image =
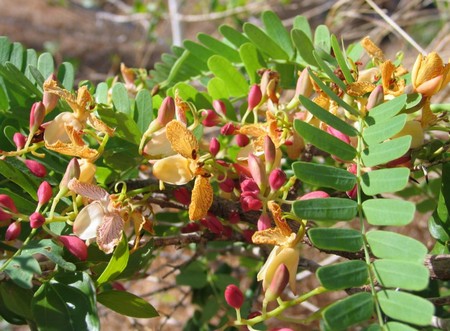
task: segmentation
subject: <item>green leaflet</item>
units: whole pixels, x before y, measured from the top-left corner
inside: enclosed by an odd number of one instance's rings
[[[11,312],[21,317],[30,321],[33,320],[33,316],[31,308],[31,302],[34,292],[30,289],[25,289],[17,285],[10,281],[2,281],[0,284],[0,297],[2,297],[4,302],[5,308]]]
[[[410,172],[409,168],[400,167],[402,168],[382,169],[371,171],[366,173],[362,176],[361,187],[364,193],[368,195],[374,195],[382,193],[395,192],[402,190],[406,185],[408,181]]]
[[[331,305],[324,310],[323,315],[324,320],[329,330],[334,331],[348,330],[349,327],[356,324],[367,320],[371,318],[374,310],[374,303],[371,293],[358,293],[336,302]]]
[[[417,329],[411,327],[411,326],[397,322],[389,322],[385,324],[385,327],[387,331],[417,331]]]
[[[332,265],[320,267],[316,272],[316,275],[323,287],[330,290],[339,290],[349,288],[362,286],[367,283],[369,274],[367,264],[363,261],[355,260],[353,261],[348,261]]]
[[[375,144],[371,145],[362,152],[362,160],[366,167],[371,167],[389,162],[397,159],[404,155],[409,149],[411,145],[412,138],[409,134],[395,139],[389,140],[380,144]]]
[[[340,191],[347,191],[352,189],[356,183],[356,176],[348,171],[346,170],[327,165],[308,162],[297,161],[292,164],[293,171],[296,177],[304,182],[320,187],[326,187],[333,188]]]
[[[328,66],[328,64],[321,58],[319,54],[321,52],[313,51],[313,54],[316,60],[320,67],[324,72],[330,79],[333,82],[343,91],[347,91],[347,87],[346,85],[341,79],[337,77],[332,68]]]
[[[273,39],[285,52],[291,60],[293,57],[295,52],[291,41],[290,36],[279,17],[275,13],[271,11],[266,11],[262,13],[261,17],[264,24],[265,30],[269,37]]]
[[[262,30],[256,26],[250,23],[245,23],[243,26],[243,30],[247,36],[255,45],[262,52],[270,57],[274,59],[289,60],[289,55],[270,37]]]
[[[66,90],[71,91],[73,88],[74,83],[75,75],[74,69],[72,64],[68,62],[64,62],[58,67],[57,79]]]
[[[387,102],[381,104],[371,109],[365,119],[367,124],[370,126],[375,124],[385,122],[389,120],[394,116],[398,114],[405,106],[407,98],[406,94],[397,97]]]
[[[366,144],[370,146],[384,141],[385,140],[390,138],[402,130],[406,122],[407,118],[407,114],[399,114],[401,115],[394,116],[391,120],[384,123],[375,124],[366,128],[363,133],[363,138]]]
[[[52,56],[50,53],[46,52],[40,55],[37,62],[37,68],[41,73],[45,80],[46,79],[51,75],[53,74],[55,69],[54,65],[54,61]]]
[[[377,230],[374,230],[367,233],[366,236],[368,242],[371,250],[374,255],[379,258],[391,259],[407,261],[418,263],[423,263],[424,260],[427,253],[427,248],[420,242],[412,238],[399,234],[393,232]]]
[[[228,99],[229,97],[229,92],[225,82],[222,78],[214,77],[208,81],[207,87],[208,93],[214,100],[223,99]]]
[[[310,219],[324,221],[348,221],[353,219],[357,213],[357,203],[353,200],[341,198],[324,198],[322,199],[312,199],[295,201],[292,206],[292,210],[297,217],[304,219]]]
[[[135,145],[139,145],[140,139],[140,131],[135,121],[126,114],[121,112],[116,112],[112,109],[97,107],[97,111],[102,121],[106,123],[110,127],[115,129],[115,136],[123,139]]]
[[[370,199],[363,202],[362,207],[366,218],[369,224],[373,225],[384,226],[394,225],[395,226],[403,226],[409,224],[413,220],[415,211],[415,206],[413,202],[396,199]]]
[[[431,235],[442,242],[448,241],[450,237],[450,215],[449,217],[450,202],[448,198],[450,195],[450,162],[447,162],[442,165],[442,177],[440,186],[440,190],[438,198],[437,207],[428,221],[428,225]]]
[[[377,293],[377,296],[382,310],[387,316],[400,321],[422,326],[426,326],[430,324],[434,311],[434,307],[432,303],[425,299],[408,293],[390,290],[384,290]]]
[[[294,18],[293,27],[293,29],[300,30],[298,31],[303,31],[306,36],[310,41],[313,39],[312,34],[311,27],[307,18],[304,16],[299,15]]]
[[[124,84],[119,82],[120,83],[115,83],[112,88],[111,96],[113,104],[117,111],[118,112],[126,114],[128,117],[133,118],[133,111],[131,108],[130,101],[128,96],[128,92]]]
[[[226,39],[228,41],[236,47],[238,48],[242,45],[251,41],[243,35],[243,34],[232,27],[228,25],[222,25],[219,27],[219,31]]]
[[[317,61],[313,55],[314,47],[312,41],[304,31],[299,29],[292,29],[291,32],[291,38],[295,47],[297,51],[297,61],[305,65],[308,65],[314,67],[318,67]]]
[[[258,74],[258,70],[262,68],[266,68],[267,65],[262,56],[255,45],[251,43],[246,43],[240,46],[239,53],[241,58],[248,76],[250,80],[250,84],[254,84],[260,82],[260,77]]]
[[[19,169],[11,164],[5,160],[0,160],[0,174],[8,180],[16,184],[32,197],[33,199],[37,201],[37,193],[38,183],[35,179],[19,170]]]
[[[97,312],[95,290],[91,280],[87,274],[82,272],[74,273],[57,273],[55,277],[41,285],[35,294],[31,305],[37,326],[39,330],[52,331],[59,331],[63,325],[65,330],[76,331],[86,330],[93,331],[101,329]]]
[[[95,91],[95,99],[96,103],[101,104],[107,104],[108,102],[108,92],[109,88],[107,84],[108,83],[102,82],[98,84]]]
[[[404,261],[385,259],[373,261],[373,266],[375,271],[375,275],[381,285],[387,288],[401,288],[406,290],[419,291],[423,290],[428,286],[429,278],[429,270],[422,264],[408,261]]]
[[[312,144],[320,149],[333,155],[343,160],[348,161],[353,160],[357,153],[354,147],[320,129],[317,128],[305,122],[298,120],[294,120],[294,128],[304,139],[308,141]]]
[[[194,261],[181,268],[180,273],[176,277],[176,283],[181,286],[185,285],[190,286],[194,289],[200,289],[206,286],[208,282],[207,275],[207,271],[204,264],[199,261]]]
[[[26,246],[24,248],[22,252],[22,256],[31,256],[35,254],[40,254],[44,255],[59,266],[64,269],[71,271],[76,271],[76,265],[63,259],[62,255],[63,253],[63,247],[56,244],[50,239],[42,239],[38,241],[32,241]]]
[[[35,274],[41,275],[41,269],[39,264],[36,259],[32,256],[22,256],[20,255],[13,258],[6,267],[4,271],[14,283],[23,288],[27,289],[31,289],[33,285],[32,283],[32,279]]]
[[[357,136],[358,132],[355,128],[323,108],[311,100],[301,95],[299,97],[300,101],[304,107],[316,117],[325,123],[331,126],[344,134],[352,137]]]
[[[127,265],[129,257],[128,243],[125,235],[122,235],[122,238],[118,245],[115,249],[111,258],[108,264],[105,269],[96,281],[96,286],[98,287],[105,283],[109,282],[117,278],[125,268]]]
[[[241,60],[238,52],[233,48],[209,35],[201,33],[196,36],[200,42],[211,50],[216,54],[223,56],[231,62],[239,63]]]
[[[331,49],[330,33],[328,27],[325,25],[318,25],[315,31],[314,38],[314,44],[315,48],[322,49],[325,53],[329,54]]]
[[[152,109],[153,104],[151,95],[149,91],[145,89],[141,89],[138,93],[135,100],[135,109],[136,123],[142,134],[146,131],[150,123],[153,119],[153,107]]]
[[[363,243],[363,239],[362,234],[358,231],[353,229],[335,228],[313,228],[308,231],[308,235],[312,243],[317,247],[321,249],[328,250],[334,250],[352,252],[357,252],[361,250]]]
[[[208,59],[208,66],[210,70],[214,73],[214,75],[220,78],[226,82],[229,93],[231,96],[238,97],[245,96],[248,92],[249,86],[246,80],[240,72],[225,58],[219,55],[215,55]]]
[[[17,69],[21,71],[23,67],[24,55],[24,49],[20,43],[16,42],[15,41],[12,45],[11,54],[10,52],[9,60]]]
[[[112,310],[120,314],[136,318],[151,318],[159,316],[158,312],[157,312],[153,306],[143,299],[131,293],[124,291],[111,290],[107,290],[102,292],[97,295],[97,300],[102,304]]]
[[[335,35],[331,35],[331,40],[330,38],[332,48],[340,69],[341,69],[347,83],[351,83],[355,81],[351,73],[349,66],[345,57],[341,50],[337,37]]]

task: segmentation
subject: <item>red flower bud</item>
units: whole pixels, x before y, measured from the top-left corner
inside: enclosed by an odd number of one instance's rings
[[[80,177],[81,169],[80,171],[80,166],[77,159],[76,158],[72,158],[69,162],[66,169],[65,173],[59,185],[60,190],[65,189],[67,189],[67,186],[70,180],[74,178],[78,179]]]
[[[45,219],[43,215],[38,212],[35,212],[29,216],[29,219],[31,228],[38,228],[42,226],[45,222]]]
[[[87,259],[88,255],[88,249],[84,241],[79,238],[75,236],[68,235],[64,235],[59,237],[59,240],[69,252],[80,260],[83,261]]]
[[[33,174],[38,177],[44,177],[47,175],[47,171],[44,165],[43,165],[37,161],[29,159],[25,159],[24,162],[26,166],[30,171]]]
[[[122,283],[118,282],[113,282],[111,285],[114,290],[121,291],[126,291],[126,289]]]
[[[207,217],[202,219],[201,222],[204,226],[208,228],[212,233],[217,234],[221,234],[223,231],[224,227],[223,225],[217,217],[213,215],[208,215]]]
[[[236,224],[240,221],[240,217],[238,211],[234,210],[231,210],[228,217],[228,221],[232,224]]]
[[[175,199],[176,200],[180,203],[184,205],[189,205],[191,202],[191,194],[187,188],[183,187],[180,187],[173,190],[173,195]]]
[[[262,213],[257,222],[257,227],[258,231],[267,230],[265,229],[271,228],[271,220],[268,214],[266,213],[263,214]]]
[[[270,285],[265,294],[265,301],[270,302],[276,300],[282,293],[286,287],[289,282],[289,272],[285,264],[280,264],[277,268],[271,281]]]
[[[233,229],[229,226],[224,226],[223,229],[222,234],[225,238],[230,239],[231,239],[233,233]]]
[[[203,119],[202,124],[207,127],[212,127],[217,125],[220,121],[220,119],[218,115],[214,110],[209,109],[204,111],[203,112],[204,117],[205,115],[207,116]]]
[[[338,130],[330,126],[327,127],[327,132],[332,135],[348,144],[350,144],[350,137],[344,134]]]
[[[4,194],[0,194],[0,221],[5,221],[10,219],[11,217],[11,213],[17,213],[17,209],[13,200],[8,195]]]
[[[173,120],[175,113],[175,102],[173,98],[169,96],[167,96],[162,102],[161,106],[158,110],[157,121],[161,128],[162,127],[163,127],[172,120]]]
[[[214,109],[218,114],[223,114],[221,115],[226,116],[226,107],[225,103],[221,100],[214,100],[212,104]]]
[[[191,222],[187,224],[180,229],[181,233],[191,233],[196,232],[200,230],[200,228],[199,224],[194,222]]]
[[[232,123],[228,122],[230,123],[226,123],[221,129],[221,134],[224,135],[232,135],[236,129],[236,126]]]
[[[13,137],[13,140],[18,150],[22,149],[25,146],[27,138],[22,134],[18,132],[16,132]]]
[[[252,109],[256,107],[260,102],[262,98],[262,95],[260,87],[256,84],[252,85],[252,86],[248,95],[248,109]]]
[[[52,196],[52,188],[50,184],[46,181],[43,181],[40,185],[37,191],[38,201],[39,205],[43,205],[49,201]]]
[[[242,192],[253,192],[257,194],[261,191],[255,181],[251,178],[247,178],[241,182],[240,187]]]
[[[329,196],[329,194],[323,191],[313,191],[306,194],[299,198],[297,199],[300,200],[316,199],[321,198],[328,198]]]
[[[231,284],[226,287],[224,294],[226,302],[232,307],[236,309],[240,309],[244,301],[244,297],[242,292],[236,285],[232,284]]]
[[[245,212],[253,210],[258,211],[262,208],[263,205],[261,201],[257,195],[253,192],[243,192],[240,197],[240,201],[243,211]]]
[[[239,147],[244,147],[248,145],[250,141],[250,140],[247,135],[241,134],[237,134],[236,137],[236,142]]]
[[[221,190],[227,193],[229,193],[233,192],[234,188],[235,188],[235,184],[233,180],[231,178],[227,177],[227,178],[219,183],[219,186]]]
[[[252,153],[250,153],[248,157],[248,166],[252,177],[261,189],[262,189],[267,186],[266,185],[267,181],[267,177],[265,172],[265,168],[260,158]]]
[[[285,172],[278,168],[272,171],[269,176],[269,183],[272,190],[275,191],[281,188],[286,182],[287,177]]]
[[[14,240],[20,235],[21,231],[21,222],[12,222],[8,227],[5,234],[5,240],[8,241]]]
[[[209,146],[209,150],[211,154],[215,157],[219,151],[220,149],[220,143],[216,137],[213,137],[210,142]]]
[[[242,234],[245,240],[249,243],[253,243],[252,238],[255,232],[255,231],[250,229],[247,229],[243,230]]]
[[[32,105],[32,107],[30,113],[30,132],[36,132],[36,131],[43,122],[46,112],[44,104],[41,102],[37,102]]]

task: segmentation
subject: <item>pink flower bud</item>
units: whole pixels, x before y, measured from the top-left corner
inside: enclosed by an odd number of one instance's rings
[[[160,128],[163,127],[172,120],[173,120],[175,113],[175,102],[173,98],[169,96],[167,96],[163,101],[159,109],[158,108],[157,122],[160,126]]]
[[[87,259],[88,255],[88,249],[84,241],[79,238],[75,236],[67,235],[63,235],[58,238],[59,240],[69,252],[80,260],[83,261]]]
[[[44,104],[41,102],[37,102],[32,105],[32,107],[30,113],[30,132],[36,132],[36,131],[43,122],[46,112]]]
[[[270,173],[269,178],[269,183],[272,190],[275,191],[281,188],[286,182],[287,177],[285,172],[278,168],[276,168]]]
[[[327,128],[327,132],[332,135],[348,144],[350,144],[350,137],[344,134],[338,130],[333,128],[334,127],[328,126]]]
[[[21,231],[21,222],[12,222],[8,227],[5,234],[5,240],[8,241],[14,240],[20,235]]]
[[[238,211],[234,210],[231,210],[228,216],[228,221],[232,224],[236,224],[240,221],[240,217]]]
[[[255,232],[255,230],[250,229],[247,229],[243,230],[242,234],[246,242],[251,243],[253,243],[252,238]]]
[[[356,199],[357,195],[357,185],[353,185],[355,186],[351,189],[352,190],[346,191],[347,196],[351,199]]]
[[[240,309],[244,301],[244,297],[242,291],[236,286],[237,285],[231,284],[226,287],[226,288],[224,292],[225,299],[227,303],[227,304],[236,309]]]
[[[209,146],[209,150],[212,155],[215,156],[216,156],[220,149],[220,143],[216,137],[213,137],[210,142]]]
[[[221,115],[226,116],[226,107],[225,103],[221,100],[214,100],[212,103],[214,110],[219,114],[223,114]]]
[[[212,233],[217,234],[221,234],[223,231],[224,227],[223,225],[217,217],[213,215],[208,215],[207,217],[202,219],[201,222],[204,226],[208,228]]]
[[[294,331],[293,329],[289,328],[274,328],[272,329],[268,330],[270,331]]]
[[[4,194],[0,194],[0,221],[5,221],[10,219],[11,217],[11,213],[17,213],[17,209],[13,200],[8,195]]]
[[[247,135],[241,134],[237,134],[236,137],[236,142],[239,147],[244,147],[248,145],[250,141],[250,140]]]
[[[353,174],[356,174],[357,172],[357,165],[354,163],[350,164],[347,168],[347,172],[348,171]]]
[[[224,135],[232,135],[236,129],[236,126],[232,123],[228,122],[230,123],[226,123],[221,129],[221,134]]]
[[[42,226],[45,222],[45,219],[43,215],[38,212],[35,212],[29,216],[29,219],[31,228],[38,228]]]
[[[313,87],[307,68],[305,68],[301,73],[297,81],[295,93],[295,97],[297,98],[301,95],[305,96],[306,97],[310,97],[313,91]]]
[[[384,94],[383,87],[382,85],[378,85],[370,94],[367,101],[366,108],[369,111],[373,108],[382,103],[383,103],[384,99]]]
[[[300,200],[305,200],[323,198],[328,198],[329,196],[329,194],[323,191],[313,191],[306,194],[299,198],[297,199]]]
[[[248,95],[248,109],[252,109],[256,107],[260,102],[262,98],[262,95],[260,87],[256,84],[254,84],[250,89],[250,91]]]
[[[265,301],[270,302],[276,300],[282,293],[286,287],[289,282],[289,272],[285,264],[281,263],[277,268],[271,281],[270,285],[265,294]]]
[[[227,193],[232,193],[235,187],[235,183],[234,182],[231,178],[227,177],[226,179],[220,182],[219,183],[219,188],[223,191]]]
[[[257,227],[258,231],[267,230],[265,229],[271,228],[271,220],[268,214],[266,213],[262,213],[257,222]]]
[[[47,114],[55,108],[58,102],[59,98],[59,96],[53,93],[44,90],[43,97],[42,101],[45,108]],[[51,74],[47,79],[44,84],[51,85],[52,85],[52,81],[56,81],[57,79],[55,74]]]
[[[200,230],[200,228],[199,224],[194,222],[191,222],[187,224],[180,229],[181,233],[191,233],[196,232]]]
[[[25,146],[27,138],[22,134],[18,132],[16,132],[13,137],[13,140],[18,150],[22,149]]]
[[[29,159],[25,159],[24,162],[26,166],[30,171],[33,174],[38,177],[45,177],[47,174],[46,167],[37,161]]]
[[[220,119],[218,115],[214,110],[209,109],[204,111],[203,112],[203,116],[205,116],[205,117],[202,122],[203,125],[207,127],[213,127],[217,125],[220,121]]]
[[[43,205],[49,201],[53,194],[51,185],[46,181],[43,181],[40,185],[37,192],[38,200],[39,205]]]
[[[187,188],[183,187],[180,187],[173,190],[173,195],[175,199],[176,200],[180,203],[184,205],[189,205],[191,202],[191,194]]]
[[[76,158],[72,158],[69,162],[66,169],[65,173],[59,185],[60,190],[67,189],[69,181],[74,178],[78,179],[80,177],[81,169],[80,171],[80,166],[78,161]]]
[[[232,163],[233,167],[238,175],[241,176],[247,177],[251,177],[251,174],[248,168],[238,163]]]
[[[267,177],[265,172],[265,168],[260,158],[252,153],[248,155],[248,164],[249,170],[253,178],[260,188],[260,189],[264,189],[266,186],[267,181]]]
[[[276,149],[274,144],[271,138],[267,135],[264,138],[264,149],[266,166],[268,166],[271,168],[275,160],[276,154]]]
[[[240,197],[240,201],[242,208],[244,212],[251,211],[251,210],[258,211],[263,207],[263,205],[257,194],[253,192],[243,192]]]
[[[242,192],[253,192],[257,194],[261,191],[255,181],[251,178],[247,178],[241,182],[240,187]]]

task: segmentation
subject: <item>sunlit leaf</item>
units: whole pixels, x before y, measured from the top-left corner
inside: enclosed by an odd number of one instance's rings
[[[17,42],[13,42],[11,50],[9,60],[12,64],[20,70],[22,70],[24,58],[24,50],[23,46],[19,43]]]
[[[97,287],[105,283],[113,280],[119,277],[121,273],[125,268],[128,262],[129,256],[128,243],[125,235],[122,235],[122,239],[119,243],[115,249],[109,262],[102,274],[97,278],[96,283]]]
[[[330,38],[332,49],[337,61],[347,83],[348,84],[354,82],[354,79],[346,59],[344,55],[341,50],[337,37],[335,35],[331,35],[331,40]]]
[[[240,46],[239,53],[243,63],[250,80],[251,84],[259,83],[260,77],[258,74],[258,70],[262,68],[268,67],[260,53],[256,47],[253,43],[246,43]]]
[[[430,324],[434,313],[434,306],[430,301],[412,294],[398,291],[388,290],[384,290],[377,293],[377,296],[382,310],[387,316],[400,321],[422,326],[426,326]]]
[[[347,87],[345,83],[335,74],[333,69],[322,59],[317,51],[313,51],[313,54],[319,66],[323,71],[330,79],[330,80],[338,86],[342,91],[346,91]]]
[[[363,202],[362,206],[365,215],[369,224],[381,226],[387,226],[391,225],[400,226],[407,225],[413,220],[415,211],[415,206],[413,202],[396,199],[370,199]]]
[[[317,61],[313,55],[314,47],[312,41],[304,31],[299,29],[292,29],[291,32],[291,38],[301,60],[305,61],[305,65],[309,65],[314,67],[318,67]]]
[[[59,67],[57,77],[58,80],[65,89],[69,91],[73,89],[74,79],[74,75],[75,75],[73,66],[71,63],[67,62],[63,62]]]
[[[361,187],[364,193],[368,195],[375,195],[380,193],[384,193],[393,192],[399,191],[405,187],[408,181],[410,172],[409,168],[400,167],[402,168],[382,169],[370,171],[366,173],[362,176]]]
[[[211,36],[207,34],[201,33],[196,36],[200,42],[211,50],[216,54],[218,54],[226,58],[231,62],[240,62],[240,57],[238,52],[233,48]]]
[[[122,83],[115,83],[112,88],[111,95],[112,100],[113,104],[117,111],[118,112],[123,113],[125,114],[131,118],[133,118],[133,113],[131,108],[127,90],[124,84]]]
[[[228,25],[221,25],[219,28],[219,32],[231,43],[238,48],[242,45],[246,43],[250,42],[250,40],[246,38],[243,34],[232,27]]]
[[[45,52],[40,55],[38,59],[37,66],[38,69],[41,73],[45,80],[46,79],[51,75],[53,74],[55,69],[54,64],[53,56],[49,53]]]
[[[270,57],[274,59],[278,59],[287,60],[289,59],[289,55],[270,37],[262,30],[258,27],[248,22],[243,24],[243,30],[248,38],[257,46],[260,51],[266,54]]]
[[[402,114],[395,116],[389,121],[382,123],[375,124],[366,128],[363,132],[363,138],[366,144],[370,145],[379,143],[385,140],[390,138],[400,131],[404,126],[406,122],[407,116],[406,114]]]
[[[362,159],[366,167],[371,167],[389,162],[399,158],[405,154],[409,149],[411,145],[412,137],[409,135],[407,135],[378,144],[373,144],[364,150],[362,154]]]
[[[319,187],[327,187],[342,191],[351,190],[356,183],[356,176],[348,171],[335,167],[322,164],[298,161],[292,164],[292,166],[295,176],[302,181]]]
[[[381,258],[408,261],[419,263],[423,263],[424,260],[427,253],[427,248],[420,242],[412,238],[399,234],[393,232],[377,230],[372,230],[366,234],[366,237],[372,252],[376,257]]]
[[[76,267],[73,263],[66,261],[62,258],[63,251],[63,247],[56,244],[50,239],[42,239],[38,241],[32,241],[27,245],[23,248],[22,255],[26,256],[27,255],[41,254],[45,256],[55,263],[60,267],[70,271],[75,271]]]
[[[316,272],[316,275],[323,287],[332,290],[337,290],[366,285],[369,276],[367,264],[363,261],[357,260],[352,261],[347,261],[332,265],[324,266],[320,267]]]
[[[150,123],[153,119],[152,102],[152,98],[150,93],[147,89],[142,89],[137,93],[135,101],[136,110],[135,111],[135,116],[137,116],[136,123],[141,133],[144,133],[147,129]]]
[[[248,92],[249,86],[246,80],[239,71],[238,72],[229,61],[223,57],[219,55],[215,55],[208,59],[208,66],[211,71],[218,77],[224,80],[227,84],[228,89],[231,96],[237,97],[246,95]]]
[[[381,104],[371,109],[365,119],[368,124],[371,125],[378,123],[386,122],[399,113],[405,106],[407,98],[407,94],[402,94],[402,95]]]
[[[272,11],[266,11],[262,13],[261,17],[264,24],[265,30],[269,37],[273,39],[287,54],[291,59],[294,54],[294,49],[291,41],[290,36],[279,17]]]
[[[428,286],[429,278],[429,271],[424,265],[408,261],[403,261],[387,259],[381,259],[373,262],[376,277],[381,285],[388,288],[399,288],[416,291],[424,290]]]
[[[385,324],[385,327],[387,331],[417,331],[417,329],[411,327],[411,326],[398,322],[394,322],[392,321]]]
[[[314,36],[314,44],[315,48],[320,48],[327,53],[330,53],[331,47],[330,34],[329,30],[327,26],[322,24],[322,25],[317,26]]]

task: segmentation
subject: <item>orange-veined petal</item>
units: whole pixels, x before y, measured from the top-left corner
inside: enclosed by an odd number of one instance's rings
[[[173,120],[166,125],[166,133],[167,137],[171,144],[172,149],[184,157],[194,160],[198,159],[198,153],[199,145],[197,140],[193,134],[186,128],[184,124],[176,120]]]
[[[208,211],[212,204],[213,200],[213,189],[210,183],[208,178],[200,175],[196,177],[195,183],[192,192],[191,203],[189,207],[189,220],[198,220],[206,216]]]

